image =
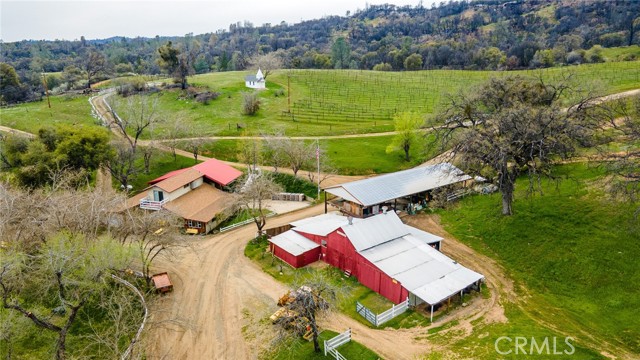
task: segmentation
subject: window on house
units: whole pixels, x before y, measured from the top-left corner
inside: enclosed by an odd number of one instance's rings
[[[187,227],[191,228],[195,228],[200,229],[202,225],[202,223],[197,221],[189,220],[187,222]]]

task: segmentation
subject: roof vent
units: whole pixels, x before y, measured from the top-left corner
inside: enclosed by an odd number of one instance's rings
[[[348,223],[349,225],[353,225],[353,217],[349,215],[350,216],[347,216]]]
[[[383,214],[386,214],[387,212],[388,207],[387,206],[383,206],[382,209]]]

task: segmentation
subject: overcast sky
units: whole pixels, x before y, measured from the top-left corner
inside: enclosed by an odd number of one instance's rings
[[[59,39],[74,40],[83,36],[87,39],[101,39],[114,36],[143,37],[182,35],[189,33],[200,34],[228,28],[231,23],[248,21],[257,26],[267,23],[278,24],[282,21],[292,24],[305,20],[320,18],[326,15],[344,15],[349,10],[353,12],[370,4],[392,3],[396,5],[417,5],[419,0],[324,0],[320,1],[290,0],[225,0],[169,1],[157,0],[127,1],[123,0],[101,1],[94,0],[74,1],[57,1],[53,0],[35,1],[12,1],[0,0],[0,38],[7,43],[26,39],[47,40]],[[424,6],[430,6],[433,0],[424,0]]]

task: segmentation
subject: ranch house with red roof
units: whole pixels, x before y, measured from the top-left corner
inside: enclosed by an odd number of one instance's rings
[[[145,189],[139,194],[129,199],[126,208],[138,207],[142,209],[156,211],[164,209],[184,218],[184,228],[188,233],[197,234],[208,233],[223,220],[219,215],[229,203],[231,195],[223,190],[243,174],[242,172],[216,159],[211,159],[188,168],[181,169],[170,172],[149,182],[150,186]]]

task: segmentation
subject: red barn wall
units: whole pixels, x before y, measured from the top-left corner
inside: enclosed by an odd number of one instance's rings
[[[303,267],[316,261],[320,259],[320,247],[312,249],[297,256],[292,255],[285,250],[272,243],[270,243],[271,252],[277,257],[281,259],[295,268]]]
[[[320,259],[321,249],[320,247],[313,249],[306,252],[298,256],[298,259],[299,267],[305,266],[319,260]]]
[[[406,300],[408,296],[408,291],[398,282],[394,283],[393,279],[378,268],[364,257],[357,253],[357,262],[360,275],[358,279],[361,283],[396,304]]]
[[[383,272],[373,264],[356,252],[354,247],[341,229],[338,229],[328,234],[326,237],[300,232],[299,234],[322,246],[322,240],[326,240],[326,247],[321,246],[317,251],[315,259],[322,253],[322,259],[327,263],[344,271],[350,269],[352,276],[356,277],[360,283],[383,296],[396,304],[405,300],[408,296],[408,291],[399,283],[394,283],[392,278]],[[299,267],[308,264],[307,260],[301,260]]]
[[[274,255],[279,258],[286,262],[295,268],[299,268],[298,262],[298,258],[295,256],[289,253],[283,249],[272,243],[271,244],[271,250]]]

